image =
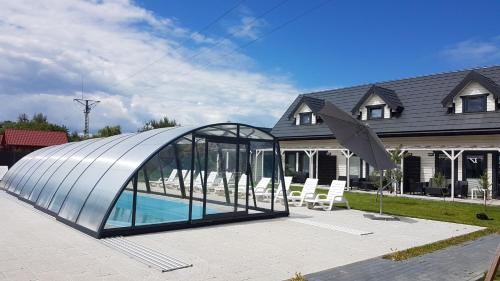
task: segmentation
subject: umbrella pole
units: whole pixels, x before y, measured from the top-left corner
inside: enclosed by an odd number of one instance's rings
[[[380,186],[379,184],[380,199],[379,210],[379,214],[382,215],[383,203],[383,188],[383,170],[379,170],[380,176]]]

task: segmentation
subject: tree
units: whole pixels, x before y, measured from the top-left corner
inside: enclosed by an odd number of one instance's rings
[[[22,113],[20,114],[19,114],[17,122],[20,123],[25,123],[29,122],[29,118],[27,114],[26,113]]]
[[[489,188],[491,187],[491,183],[488,176],[487,172],[486,172],[482,174],[479,179],[479,185],[483,192],[484,196],[484,210],[486,213],[486,209],[488,194]]]
[[[397,165],[397,168],[389,170],[386,171],[385,175],[386,179],[388,182],[392,182],[396,185],[395,190],[396,194],[401,185],[402,177],[401,164],[404,158],[408,156],[407,152],[402,152],[402,145],[399,145],[396,149],[389,152],[391,160]],[[391,192],[392,194],[392,189]]]
[[[18,116],[17,121],[14,122],[10,121],[5,121],[1,123],[0,134],[7,128],[20,129],[29,130],[52,131],[57,131],[68,132],[68,130],[65,126],[52,123],[49,123],[46,116],[41,113],[36,113],[30,121],[28,114],[23,113]]]
[[[140,130],[139,128],[139,132],[142,132],[154,129],[172,127],[173,127],[181,125],[175,121],[177,120],[173,119],[170,119],[166,116],[161,119],[157,120],[152,119],[144,123],[144,125]]]
[[[115,125],[117,126],[106,126],[98,131],[98,133],[97,137],[108,137],[121,134],[121,126],[119,125]]]

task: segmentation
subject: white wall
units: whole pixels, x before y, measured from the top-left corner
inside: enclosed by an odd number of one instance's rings
[[[366,107],[366,106],[381,105],[386,103],[377,95],[373,94],[371,96],[366,99],[366,100],[360,108],[362,115],[362,120],[367,120],[368,111]],[[386,105],[384,108],[384,118],[390,118],[390,108]]]
[[[296,125],[300,125],[300,119],[299,117],[300,113],[305,113],[312,112],[312,111],[306,104],[302,104],[294,114],[294,118],[295,118]],[[312,124],[316,124],[316,117],[314,113],[312,113]]]
[[[469,136],[448,136],[426,137],[383,138],[381,140],[387,148],[395,148],[402,144],[403,147],[428,147],[432,148],[443,147],[457,147],[461,146],[476,147],[495,147],[500,148],[500,135],[488,135],[478,136],[471,135]],[[281,150],[292,149],[344,149],[335,139],[326,139],[324,140],[311,140],[289,141],[280,141]],[[421,181],[427,181],[434,176],[435,169],[435,159],[433,155],[429,156],[433,151],[411,150],[409,152],[416,156],[421,157]],[[339,151],[335,151],[334,154],[337,155],[337,175],[341,176],[345,174],[346,165],[344,155]],[[490,181],[492,178],[492,154],[488,153],[488,170]],[[458,175],[457,180],[462,179],[462,157],[458,157]]]
[[[479,95],[489,93],[489,91],[477,82],[471,82],[453,99],[453,103],[455,104],[455,113],[462,113],[462,96]],[[487,111],[495,111],[495,100],[492,94],[487,95]]]

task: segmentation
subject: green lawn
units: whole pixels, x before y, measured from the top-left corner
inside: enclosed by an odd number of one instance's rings
[[[487,206],[486,212],[490,220],[480,220],[476,218],[476,214],[484,211],[484,205],[480,204],[476,204],[453,202],[452,203],[448,197],[444,203],[443,200],[430,200],[390,196],[384,196],[383,201],[383,211],[385,214],[449,222],[487,227],[487,229],[452,238],[421,246],[397,252],[384,256],[384,258],[394,260],[402,260],[421,255],[451,246],[460,244],[466,241],[475,239],[495,232],[500,233],[500,207],[494,206]],[[354,209],[371,212],[379,212],[379,204],[376,195],[367,193],[351,192],[345,192],[345,196],[348,200],[352,209]],[[300,190],[303,188],[298,185],[292,185],[291,190]],[[318,189],[316,193],[327,193],[327,190],[322,189]]]
[[[486,212],[491,220],[480,220],[476,218],[476,213],[483,212],[485,207],[481,204],[476,204],[452,202],[447,197],[446,202],[441,201],[389,196],[384,196],[383,201],[383,212],[387,214],[442,221],[481,226],[500,230],[500,207],[494,206],[488,206]],[[379,212],[379,204],[374,194],[354,192],[345,192],[345,196],[349,201],[351,208],[371,212]],[[302,187],[298,185],[292,185],[291,190],[301,190]],[[327,190],[317,189],[317,193],[327,193]]]

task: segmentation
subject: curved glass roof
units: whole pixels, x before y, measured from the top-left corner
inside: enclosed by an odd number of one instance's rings
[[[13,166],[5,176],[2,183],[8,192],[44,211],[53,215],[58,219],[66,223],[94,236],[99,237],[109,215],[118,198],[127,185],[133,180],[147,161],[154,157],[159,157],[161,150],[172,143],[181,140],[191,145],[191,141],[194,136],[205,136],[216,138],[241,138],[275,142],[274,137],[267,132],[251,126],[236,124],[216,124],[202,127],[180,127],[156,129],[140,133],[118,135],[106,138],[93,139],[49,147],[38,150],[24,157]],[[197,175],[204,175],[203,171]]]

